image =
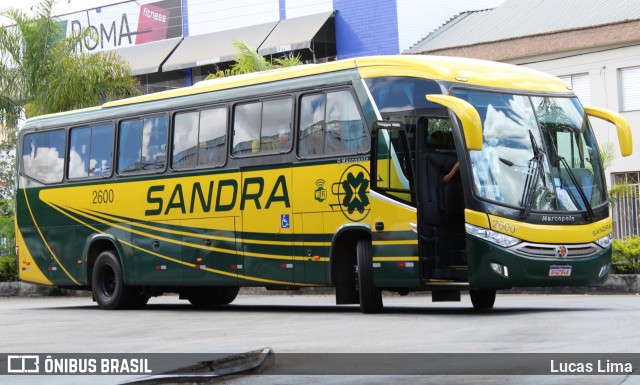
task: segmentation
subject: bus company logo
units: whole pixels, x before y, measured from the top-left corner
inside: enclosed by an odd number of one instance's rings
[[[347,168],[343,173],[338,183],[334,183],[332,189],[338,200],[338,205],[343,213],[349,220],[357,222],[366,218],[370,211],[369,204],[369,199],[367,194],[369,189],[370,183],[368,170],[361,165],[354,165]]]
[[[562,258],[563,258],[567,257],[568,253],[568,250],[566,246],[562,245],[558,245],[555,249],[555,253],[557,257]]]
[[[8,364],[7,373],[40,373],[40,359],[38,355],[8,355]]]
[[[325,182],[326,183],[324,179],[318,179],[315,183],[317,188],[314,191],[314,196],[315,200],[319,202],[323,202],[327,197],[327,191],[324,187]]]

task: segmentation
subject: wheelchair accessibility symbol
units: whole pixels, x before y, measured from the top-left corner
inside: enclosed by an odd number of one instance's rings
[[[290,227],[289,214],[282,214],[281,217],[281,228],[288,228]]]

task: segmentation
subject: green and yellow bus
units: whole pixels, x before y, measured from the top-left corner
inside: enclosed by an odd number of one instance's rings
[[[433,301],[460,301],[462,291],[469,291],[474,308],[493,308],[497,289],[527,286],[601,285],[607,279],[611,264],[611,223],[604,172],[588,115],[612,122],[617,129],[622,156],[631,154],[631,135],[627,123],[617,113],[582,106],[567,85],[555,77],[521,67],[469,59],[422,56],[389,56],[360,58],[199,82],[195,86],[106,103],[97,107],[29,119],[19,133],[17,170],[16,229],[20,276],[24,282],[89,291],[102,309],[136,308],[145,305],[150,297],[172,292],[200,307],[230,304],[243,286],[274,288],[334,287],[337,304],[358,304],[365,314],[383,310],[382,292],[431,291]]]

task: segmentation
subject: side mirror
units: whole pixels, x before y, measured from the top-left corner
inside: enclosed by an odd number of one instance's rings
[[[482,124],[478,112],[471,104],[464,100],[450,95],[434,94],[425,95],[428,101],[444,106],[452,110],[461,122],[466,144],[468,150],[481,150],[483,141],[482,130]]]
[[[624,158],[632,154],[632,140],[631,131],[628,122],[619,114],[609,110],[593,107],[583,107],[588,116],[602,119],[608,121],[616,126],[621,153]]]

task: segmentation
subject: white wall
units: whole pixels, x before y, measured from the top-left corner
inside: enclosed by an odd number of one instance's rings
[[[189,32],[191,36],[250,26],[279,20],[279,0],[218,0],[214,2],[207,0],[189,0],[188,6]]]
[[[614,172],[640,171],[640,111],[620,112],[618,76],[618,69],[627,67],[640,66],[640,45],[628,47],[603,50],[599,52],[578,54],[564,58],[540,60],[523,65],[557,75],[567,75],[587,72],[590,74],[591,100],[591,106],[605,108],[618,112],[627,119],[632,129],[633,145],[633,155],[623,158],[619,153],[613,165],[607,170],[607,174]],[[598,119],[592,119],[596,131],[596,135],[599,143],[611,142],[617,145],[618,141],[616,132],[612,125],[603,122]],[[527,59],[519,59],[523,61]]]
[[[333,10],[333,0],[286,0],[286,17],[287,19],[325,12],[329,12]]]

